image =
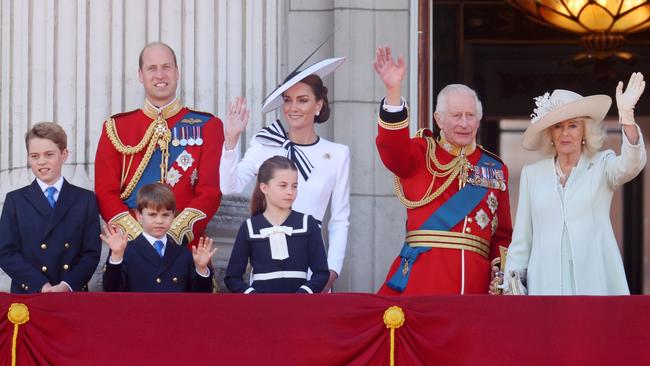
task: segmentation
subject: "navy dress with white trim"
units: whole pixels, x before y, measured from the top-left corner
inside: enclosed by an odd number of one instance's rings
[[[323,289],[329,277],[326,254],[318,221],[312,217],[293,210],[281,226],[274,226],[261,214],[252,217],[241,225],[234,245],[226,272],[225,282],[230,292],[249,293],[255,292],[264,293],[318,293]],[[253,268],[253,280],[250,286],[242,279],[249,261]],[[313,272],[311,278],[307,280],[308,268]]]

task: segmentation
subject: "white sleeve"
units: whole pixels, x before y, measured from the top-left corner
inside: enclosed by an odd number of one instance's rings
[[[239,141],[233,150],[226,150],[224,145],[219,169],[220,179],[220,188],[223,195],[230,194],[241,193],[249,182],[256,176],[261,161],[260,159],[262,146],[254,140],[254,136],[244,157],[241,161]]]
[[[605,161],[605,171],[608,181],[609,187],[613,190],[635,178],[645,166],[646,162],[646,153],[643,136],[638,125],[635,126],[639,135],[639,140],[636,145],[632,145],[629,141],[624,131],[622,133],[622,139],[621,154],[614,157],[614,154],[606,154],[606,158],[610,158]]]
[[[345,255],[348,238],[348,232],[350,208],[350,184],[349,180],[350,172],[350,154],[348,145],[342,150],[343,158],[337,168],[337,176],[331,198],[331,215],[328,226],[329,249],[328,250],[328,268],[340,275]]]
[[[519,271],[527,269],[532,248],[533,233],[531,204],[528,178],[527,167],[524,167],[521,172],[521,176],[519,190],[519,198],[512,240],[508,248],[505,272],[506,274],[514,270]]]

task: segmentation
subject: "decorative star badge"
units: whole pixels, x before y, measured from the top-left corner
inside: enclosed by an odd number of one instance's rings
[[[187,169],[191,167],[195,160],[194,159],[191,154],[184,150],[178,157],[175,162],[177,162],[179,167],[180,167],[184,170],[182,171],[187,171]]]
[[[487,203],[489,208],[492,214],[494,215],[498,207],[498,200],[492,191],[488,196],[487,201]]]
[[[166,179],[166,183],[173,187],[178,183],[182,175],[179,172],[179,171],[172,167],[168,172],[167,175]]]
[[[477,224],[478,224],[481,229],[485,229],[486,228],[490,220],[486,212],[482,209],[480,209],[475,215],[475,219]]]

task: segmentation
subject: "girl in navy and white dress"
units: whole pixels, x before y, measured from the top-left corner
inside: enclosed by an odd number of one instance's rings
[[[225,282],[230,292],[249,293],[319,293],[328,281],[329,275],[325,251],[318,222],[311,216],[292,210],[291,206],[296,197],[298,173],[293,161],[281,156],[274,156],[265,161],[260,167],[254,192],[251,201],[252,216],[242,224],[237,235],[226,272]],[[249,286],[242,278],[250,261],[253,268],[252,282]],[[308,270],[312,271],[311,279],[307,279]]]
[[[265,101],[261,112],[266,113],[282,107],[287,128],[277,121],[259,131],[251,140],[245,155],[241,157],[239,143],[241,133],[245,130],[249,115],[244,98],[238,98],[229,105],[225,128],[225,138],[220,165],[220,189],[224,195],[241,193],[256,174],[263,161],[277,155],[288,157],[297,166],[299,187],[293,208],[313,216],[317,220],[322,221],[329,204],[330,217],[327,227],[329,280],[323,291],[329,291],[341,272],[347,245],[350,208],[349,195],[350,152],[348,146],[329,141],[317,135],[315,125],[329,120],[330,110],[327,95],[328,91],[320,78],[333,71],[344,62],[344,58],[334,58],[321,61],[301,71],[291,73],[285,80]]]

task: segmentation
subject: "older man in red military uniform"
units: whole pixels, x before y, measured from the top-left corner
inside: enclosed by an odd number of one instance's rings
[[[158,181],[168,184],[174,192],[178,212],[168,233],[178,244],[194,245],[219,207],[221,196],[219,188],[219,163],[224,138],[222,122],[211,114],[194,111],[182,106],[176,95],[179,72],[174,51],[167,45],[156,41],[143,48],[139,61],[139,78],[145,89],[146,98],[142,108],[110,117],[105,121],[98,146],[95,163],[95,190],[101,214],[105,221],[120,227],[132,240],[142,232],[142,228],[132,214],[136,205],[135,200],[138,189],[145,184]]]
[[[440,138],[434,138],[429,130],[420,131],[412,140],[409,135],[408,111],[400,91],[406,69],[402,57],[395,62],[388,47],[378,48],[374,68],[386,86],[386,95],[379,112],[379,130],[376,143],[382,161],[395,176],[395,187],[398,198],[407,208],[406,239],[400,254],[391,266],[385,284],[379,289],[379,294],[390,295],[449,294],[487,293],[491,278],[500,262],[500,247],[507,248],[511,240],[512,227],[509,206],[507,168],[500,159],[476,144],[476,134],[482,115],[481,105],[473,90],[462,84],[449,85],[439,93],[434,117],[441,130]]]

